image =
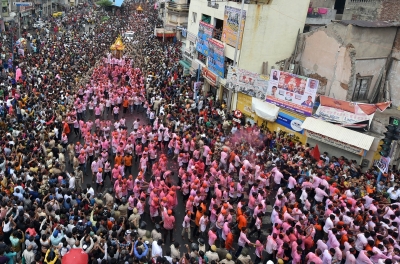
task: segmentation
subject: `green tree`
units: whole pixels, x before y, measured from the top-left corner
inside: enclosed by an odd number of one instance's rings
[[[113,5],[113,2],[109,0],[101,0],[95,3],[98,5],[104,7],[109,7]]]

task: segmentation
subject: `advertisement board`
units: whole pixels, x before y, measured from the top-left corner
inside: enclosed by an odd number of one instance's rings
[[[209,53],[208,58],[208,68],[217,75],[222,78],[224,78],[224,44],[218,41],[211,38],[210,38],[208,42],[209,42],[208,49]]]
[[[318,80],[313,79],[273,69],[272,68],[270,75],[269,83],[266,97],[266,101],[276,105],[306,116],[311,116],[319,84]]]
[[[214,26],[209,24],[202,21],[200,21],[199,25],[198,36],[196,46],[196,50],[206,56],[208,56],[209,51],[208,50],[208,42],[211,37],[212,39],[212,37]]]
[[[267,93],[269,78],[268,76],[256,73],[250,72],[246,70],[233,67],[229,67],[227,76],[226,81],[226,88],[235,90],[236,92],[240,92],[256,98],[264,100]]]
[[[365,114],[356,104],[355,109],[356,109],[355,113],[349,112],[341,109],[320,105],[314,115],[314,117],[330,122],[344,124],[353,124],[366,121],[369,121],[373,119],[374,114],[370,115]]]
[[[303,121],[284,113],[280,112],[279,112],[278,116],[275,122],[298,133],[303,134],[304,131],[301,126],[303,123]]]
[[[306,134],[308,137],[324,143],[338,148],[342,149],[351,153],[356,154],[360,156],[364,156],[365,152],[364,150],[358,147],[350,145],[332,138],[314,132],[309,130],[306,130]]]
[[[229,45],[233,47],[235,47],[237,42],[237,38],[239,27],[239,22],[241,9],[236,8],[228,6],[225,6],[224,18],[222,35],[221,38],[222,42],[224,42]],[[246,16],[246,12],[247,11],[243,10],[241,24],[241,28],[240,32],[238,49],[242,48],[241,47],[242,39],[243,35]]]
[[[388,171],[389,166],[390,162],[390,157],[383,157],[381,156],[380,160],[377,160],[374,165],[379,168],[379,170],[383,173],[387,173]]]

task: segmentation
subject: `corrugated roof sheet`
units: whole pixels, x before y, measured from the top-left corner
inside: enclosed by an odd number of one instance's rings
[[[374,137],[363,134],[352,130],[317,119],[311,117],[307,117],[303,123],[301,128],[311,131],[334,139],[339,141],[365,150],[369,150],[374,140]]]
[[[378,28],[395,27],[399,27],[400,25],[400,23],[399,22],[379,21],[372,21],[354,20],[335,20],[333,21],[344,25],[352,25],[360,27],[373,28]]]

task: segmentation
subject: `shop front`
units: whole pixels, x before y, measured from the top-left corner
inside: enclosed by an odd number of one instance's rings
[[[268,122],[267,127],[270,131],[274,131],[278,132],[282,131],[289,134],[296,141],[300,141],[303,145],[307,139],[305,134],[303,128],[301,127],[306,117],[296,113],[288,111],[283,108],[280,108],[277,118],[275,122]]]
[[[334,156],[338,157],[343,156],[349,160],[355,160],[359,164],[367,164],[371,165],[376,150],[379,144],[379,139],[371,136],[348,129],[338,125],[333,124],[317,119],[308,116],[300,127],[304,130],[307,137],[307,142],[311,147],[318,145],[320,152],[328,152],[329,157]]]
[[[203,67],[202,72],[205,82],[205,92],[211,94],[209,95],[213,98],[214,102],[218,99],[217,94],[218,96],[218,88],[217,84],[218,80],[218,76],[212,72],[206,67]]]
[[[258,99],[242,93],[237,93],[237,100],[236,109],[241,111],[244,116],[245,123],[249,122],[252,124],[256,123],[258,125],[262,127],[266,125],[268,121],[269,122],[274,122],[278,115],[279,107],[262,101]]]

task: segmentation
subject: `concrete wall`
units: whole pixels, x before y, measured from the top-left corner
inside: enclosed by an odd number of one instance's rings
[[[378,20],[381,10],[381,1],[379,0],[347,0],[346,3],[342,19],[345,20],[364,20],[373,21]]]
[[[319,93],[342,100],[351,100],[355,86],[357,72],[361,76],[373,76],[369,91],[369,95],[373,93],[373,88],[384,65],[392,47],[396,32],[396,28],[363,28],[350,25],[346,26],[339,23],[332,23],[325,27],[321,27],[315,31],[303,34],[302,39],[302,47],[304,47],[300,60],[302,66],[305,73],[315,78],[319,79],[321,83],[326,85],[320,85]]]
[[[267,5],[249,5],[245,26],[245,30],[242,43],[242,51],[240,55],[239,67],[254,72],[261,73],[262,62],[268,61],[269,68],[280,61],[290,57],[295,48],[298,32],[302,32],[305,22],[309,4],[309,0],[297,0],[295,5],[292,0],[275,0]]]
[[[386,58],[381,58],[383,59],[372,59],[370,60],[366,59],[360,60],[356,60],[355,65],[355,70],[356,74],[353,77],[353,84],[357,83],[356,82],[356,75],[358,74],[361,76],[373,76],[371,81],[368,96],[369,94],[368,98],[370,98],[374,92],[374,88],[379,77],[380,72],[381,72],[385,65],[387,60]],[[351,100],[352,96],[353,96],[354,86],[350,87],[348,95],[348,100]]]
[[[351,43],[357,51],[356,58],[365,58],[386,57],[390,54],[396,34],[396,27],[380,28],[366,28],[354,26],[349,25],[351,26],[347,26],[346,38],[343,40],[347,43]]]
[[[352,20],[387,21],[400,21],[400,1],[396,0],[347,0],[343,16],[343,20]]]
[[[335,0],[311,0],[311,6],[314,7],[318,7],[333,8],[335,4]]]
[[[327,31],[323,29],[319,29],[319,30],[305,34],[304,45],[304,49],[302,53],[300,61],[306,75],[313,74],[313,78],[321,79],[325,79],[326,87],[320,86],[318,93],[344,100],[347,95],[347,88],[342,88],[341,83],[348,85],[350,76],[345,74],[351,72],[351,61],[349,52],[347,52],[347,48],[338,40],[333,31]]]

